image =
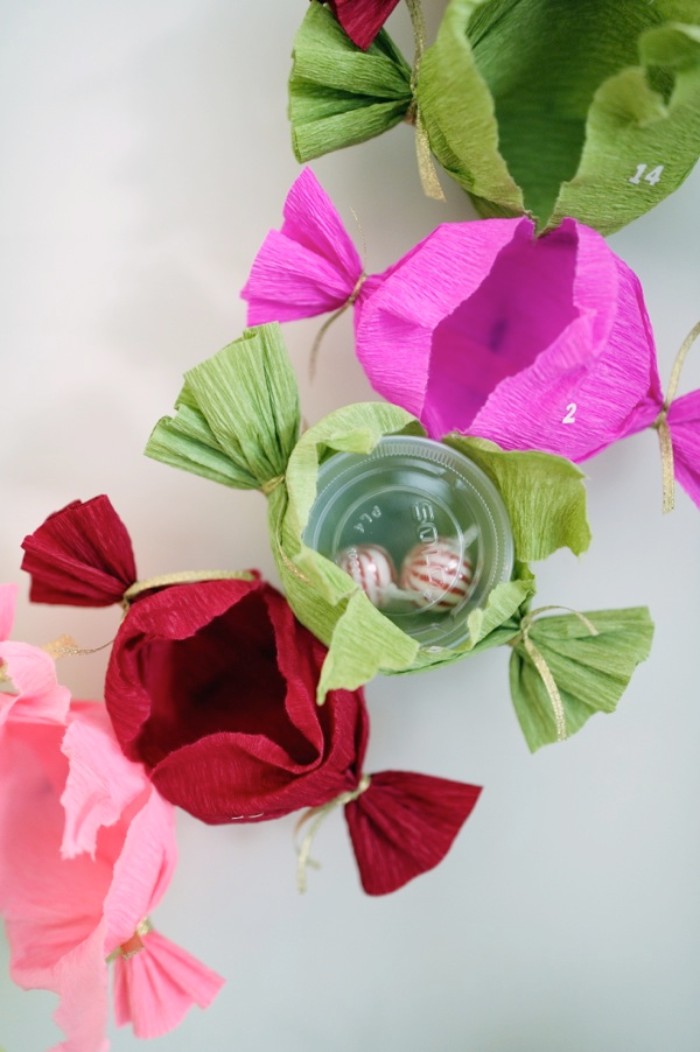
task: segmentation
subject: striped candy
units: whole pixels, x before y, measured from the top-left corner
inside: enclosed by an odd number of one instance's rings
[[[401,588],[412,593],[414,601],[421,606],[429,606],[435,611],[443,612],[460,605],[469,594],[473,573],[472,563],[466,554],[462,555],[459,544],[445,538],[438,538],[434,541],[418,544],[408,553],[402,565],[400,583]]]
[[[381,608],[389,602],[396,580],[396,572],[390,554],[380,545],[364,545],[347,548],[337,554],[335,561],[340,568],[349,575],[364,592],[376,607]]]

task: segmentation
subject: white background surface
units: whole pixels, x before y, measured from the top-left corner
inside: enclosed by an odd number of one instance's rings
[[[505,650],[423,676],[376,681],[367,689],[373,727],[367,770],[412,769],[485,785],[479,804],[443,865],[393,896],[373,901],[361,893],[343,819],[335,814],[318,835],[314,854],[324,862],[304,898],[295,892],[292,819],[248,828],[208,828],[183,815],[179,823],[180,867],[154,923],[229,980],[208,1012],[193,1011],[179,1030],[151,1044],[160,1050],[354,1052],[358,1049],[458,1052],[690,1052],[699,1048],[699,801],[698,610],[700,513],[681,491],[674,515],[661,519],[657,437],[648,432],[610,450],[587,465],[594,543],[581,560],[562,554],[541,567],[539,601],[588,609],[649,603],[658,626],[654,648],[613,717],[596,716],[575,739],[530,757],[510,706]],[[0,579],[22,581],[15,637],[41,644],[65,631],[92,647],[113,636],[119,612],[30,607],[19,566],[21,538],[67,501],[107,492],[132,533],[141,577],[178,569],[258,566],[273,578],[261,495],[227,490],[144,459],[141,452],[154,421],[173,406],[183,371],[241,333],[245,314],[238,293],[266,230],[279,224],[284,196],[296,173],[285,114],[290,45],[306,4],[252,0],[0,0],[0,469]],[[370,271],[382,270],[442,220],[472,217],[463,195],[443,177],[449,205],[427,202],[419,191],[410,130],[402,126],[376,141],[321,160],[314,167],[352,229],[352,208],[361,219]],[[698,318],[699,171],[670,200],[610,240],[644,283],[665,380],[682,338]],[[351,322],[345,316],[326,339],[314,388],[306,380],[307,355],[317,321],[286,327],[308,420],[371,393],[351,351]],[[51,1019],[54,997],[14,989],[7,974],[7,949],[0,943],[0,1044],[9,1052],[41,1052],[60,1039]],[[100,697],[105,654],[64,660],[59,672],[77,696]],[[140,1045],[128,1030],[114,1032],[115,1051]],[[683,390],[700,385],[698,358],[686,369]],[[404,10],[391,23],[411,54]]]

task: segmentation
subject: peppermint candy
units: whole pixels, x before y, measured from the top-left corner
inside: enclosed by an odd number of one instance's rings
[[[391,600],[396,590],[396,572],[391,555],[380,545],[358,545],[343,550],[334,558],[337,564],[366,594],[375,607],[381,608]]]
[[[401,570],[400,585],[403,590],[412,593],[412,600],[419,605],[441,612],[450,610],[462,604],[469,595],[473,574],[473,566],[466,553],[462,553],[460,544],[444,538],[418,544],[405,557]]]

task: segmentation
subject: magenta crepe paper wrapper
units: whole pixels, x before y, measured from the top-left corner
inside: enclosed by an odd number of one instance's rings
[[[273,819],[303,808],[320,808],[360,786],[370,723],[362,691],[331,691],[323,708],[316,705],[316,689],[327,649],[295,619],[285,598],[253,573],[244,579],[199,581],[144,591],[131,602],[115,639],[105,684],[106,703],[117,739],[128,759],[145,764],[150,779],[163,797],[210,824]],[[440,862],[479,798],[480,787],[406,772],[376,774],[358,798],[347,802],[345,811],[364,889],[371,894],[389,893]],[[32,573],[32,594],[50,594],[53,601],[83,604],[80,582],[83,571],[89,583],[131,545],[125,528],[106,496],[84,503],[74,502],[52,516],[24,541],[24,567]],[[117,979],[118,1005],[131,987],[134,1025],[149,1027],[148,997],[143,1008],[139,994],[153,970],[143,961]],[[50,567],[53,544],[62,559],[58,573]],[[121,579],[120,586],[126,590],[135,582]]]
[[[43,988],[56,992],[61,1000],[54,1017],[67,1036],[56,1048],[65,1052],[92,1052],[109,1048],[105,1035],[108,1013],[108,956],[132,939],[141,922],[159,902],[170,881],[176,859],[173,808],[156,793],[140,765],[130,763],[120,752],[103,706],[95,702],[72,702],[47,679],[45,696],[35,695],[37,718],[32,720],[22,685],[30,657],[25,652],[17,663],[11,644],[3,643],[3,658],[18,694],[0,694],[3,717],[0,733],[0,910],[6,921],[13,979],[24,988]],[[147,933],[136,956],[119,962],[123,977],[114,995],[118,1022],[132,1021],[137,1036],[157,1036],[175,1027],[192,1004],[208,1005],[222,984],[221,978],[155,932]],[[13,593],[0,589],[1,623],[6,628]],[[45,653],[29,647],[34,650],[37,666],[34,686],[45,676]]]
[[[361,50],[367,50],[400,0],[329,0],[329,5],[346,34]]]
[[[537,239],[530,219],[497,219],[442,225],[382,274],[366,277],[334,207],[310,169],[304,169],[286,198],[283,229],[269,233],[257,257],[243,292],[251,324],[305,317],[354,303],[356,353],[375,390],[418,417],[432,438],[440,438],[453,430],[485,437],[508,449],[539,449],[580,462],[620,439],[654,425],[664,405],[653,336],[638,279],[597,232],[569,218],[553,231]],[[668,413],[676,479],[700,505],[700,392],[674,400]],[[335,238],[335,257],[328,245]]]

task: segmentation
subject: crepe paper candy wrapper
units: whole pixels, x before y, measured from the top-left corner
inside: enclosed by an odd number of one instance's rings
[[[569,4],[565,12],[555,0],[520,0],[505,6],[500,0],[450,0],[434,45],[424,53],[417,95],[430,143],[439,160],[469,193],[481,215],[513,215],[528,211],[542,228],[553,227],[570,215],[608,235],[647,211],[675,190],[690,172],[700,153],[700,18],[695,0],[659,0],[651,5],[633,0],[601,0],[600,4]]]
[[[222,985],[221,978],[152,929],[145,920],[167,889],[176,860],[173,808],[156,793],[140,765],[130,763],[119,749],[103,706],[94,702],[72,702],[69,711],[55,711],[56,720],[30,720],[12,709],[0,733],[0,913],[4,916],[11,953],[11,976],[21,987],[49,989],[61,998],[54,1019],[66,1035],[55,1052],[93,1052],[107,1049],[108,987],[109,958],[116,957],[115,1013],[118,1024],[131,1022],[137,1037],[157,1037],[177,1026],[193,1003],[206,1008]]]
[[[527,610],[535,582],[527,564],[567,545],[576,555],[586,549],[590,539],[580,472],[566,460],[537,452],[505,452],[489,441],[453,434],[446,436],[444,443],[464,454],[488,475],[500,493],[510,517],[516,555],[513,580],[495,586],[484,605],[468,614],[469,640],[458,647],[423,648],[374,607],[360,586],[334,563],[307,547],[301,540],[315,496],[319,463],[334,452],[369,453],[384,434],[423,434],[418,422],[398,407],[378,403],[350,406],[331,414],[294,441],[298,422],[298,394],[277,324],[256,328],[186,374],[176,416],[159,421],[145,451],[155,458],[216,481],[257,477],[257,487],[268,496],[270,533],[277,564],[291,606],[298,618],[329,646],[318,683],[318,700],[336,688],[353,690],[380,672],[412,671],[452,661],[483,648],[506,643],[518,648],[550,682],[552,677],[532,640]],[[619,666],[598,641],[599,675],[619,679]],[[606,612],[606,630],[627,624],[629,611]],[[637,662],[647,656],[648,634],[634,639]],[[554,712],[561,703],[558,687],[545,686]],[[570,728],[563,713],[556,738],[566,737],[584,721]],[[577,683],[564,679],[560,687],[574,691]],[[261,456],[261,448],[276,450],[276,457]],[[610,685],[608,697],[621,690]]]
[[[405,772],[382,772],[361,785],[369,724],[362,691],[331,691],[323,709],[315,704],[316,688],[326,649],[295,619],[285,599],[269,585],[256,581],[178,586],[139,601],[117,635],[106,679],[106,702],[124,749],[146,761],[153,781],[163,795],[204,821],[217,824],[275,819],[303,808],[324,808],[341,798],[364,890],[375,895],[390,893],[441,862],[478,798],[479,787]],[[178,601],[180,588],[195,592],[186,605]]]
[[[296,156],[301,162],[381,133],[417,107],[431,150],[452,177],[469,193],[482,216],[532,215],[539,230],[556,227],[564,217],[574,217],[608,235],[653,207],[677,188],[692,169],[700,152],[700,22],[696,0],[660,0],[652,5],[632,0],[602,0],[597,4],[570,4],[565,13],[554,0],[452,0],[443,17],[436,41],[422,56],[414,97],[408,101],[398,86],[406,65],[385,31],[365,54],[356,49],[355,58],[373,59],[371,78],[355,79],[352,46],[328,11],[313,2],[295,39],[289,110]]]
[[[316,688],[326,650],[294,617],[285,599],[255,574],[241,574],[239,579],[211,580],[156,586],[153,578],[131,601],[114,643],[106,677],[105,694],[112,725],[126,757],[145,764],[151,781],[163,797],[204,821],[215,824],[278,818],[301,808],[325,808],[346,794],[345,812],[364,890],[371,894],[388,894],[441,861],[479,797],[479,787],[403,771],[374,774],[366,787],[362,769],[369,725],[362,692],[332,691],[323,710],[315,706]],[[74,552],[63,542],[59,547],[76,580],[80,574],[80,560],[88,550],[97,568],[109,559],[112,543],[129,536],[106,496],[82,504],[76,501],[54,515],[25,541],[25,569],[31,569],[37,547],[44,553],[32,588],[42,591],[42,575],[50,562],[49,537],[79,537],[99,527],[99,536],[85,536]],[[52,601],[59,601],[61,582],[53,578]],[[62,601],[81,603],[74,587]]]
[[[308,5],[307,13],[295,40],[293,54],[294,61],[289,86],[289,108],[294,152],[298,160],[304,161],[378,135],[406,119],[412,105],[411,68],[385,31],[381,30],[372,44],[364,51],[354,45],[338,23],[331,10],[314,1]]]
[[[330,0],[329,5],[346,34],[359,48],[364,49],[369,47],[400,0]]]
[[[510,687],[516,714],[527,742],[532,751],[573,734],[596,712],[613,712],[637,665],[648,657],[653,635],[653,626],[647,608],[633,608],[625,610],[575,613],[538,618],[538,611],[533,611],[523,619],[520,637],[511,643],[513,650],[510,663]],[[547,685],[548,676],[554,681],[554,687]],[[543,676],[541,662],[547,670]]]
[[[508,449],[540,449],[579,462],[624,437],[658,424],[664,412],[670,436],[675,476],[696,503],[700,503],[700,391],[673,400],[675,383],[668,389],[671,403],[667,411],[658,373],[653,335],[638,278],[595,231],[570,219],[544,237],[535,238],[528,218],[443,224],[382,274],[364,278],[361,263],[334,207],[309,168],[293,184],[285,204],[283,227],[267,235],[242,294],[249,304],[248,319],[253,324],[304,317],[325,311],[336,311],[353,302],[357,355],[376,391],[418,417],[430,436],[437,439],[453,430],[481,435]]]
[[[535,641],[543,631],[526,613],[535,583],[526,561],[541,559],[564,545],[579,554],[590,542],[580,472],[567,461],[538,452],[505,452],[490,442],[451,433],[444,442],[473,460],[494,482],[508,510],[517,558],[513,579],[494,588],[484,606],[468,614],[469,640],[456,648],[423,648],[374,607],[362,589],[334,563],[304,545],[302,537],[315,496],[319,463],[335,451],[369,453],[381,437],[388,434],[423,434],[417,421],[399,408],[379,403],[350,406],[331,414],[294,441],[298,420],[297,390],[276,324],[254,329],[187,373],[176,416],[162,420],[156,427],[147,448],[148,455],[216,481],[257,477],[257,487],[268,496],[270,532],[278,567],[290,603],[298,618],[329,646],[316,691],[320,700],[332,690],[353,690],[380,672],[410,671],[449,662],[477,650],[507,642],[539,671],[556,724],[555,737],[541,735],[541,742],[564,738],[583,725],[579,712],[568,721],[568,700],[581,692],[579,670],[572,663],[556,681]],[[621,660],[613,659],[607,641],[609,632],[625,633],[631,612],[623,610],[594,616],[605,619],[601,629],[590,623],[592,663],[607,685],[600,702],[604,709],[622,693]],[[627,634],[627,677],[648,652],[650,633],[647,612],[635,610],[644,630]],[[262,457],[255,443],[278,455]],[[213,454],[230,461],[226,467]],[[581,615],[569,615],[578,625]]]

